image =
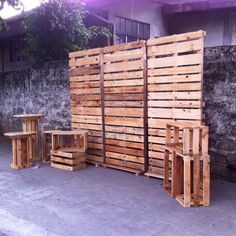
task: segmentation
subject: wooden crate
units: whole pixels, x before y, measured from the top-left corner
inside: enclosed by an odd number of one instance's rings
[[[164,187],[183,207],[198,206],[208,206],[210,203],[210,158],[208,154],[208,127],[204,126],[198,126],[186,123],[171,122],[167,124],[166,133],[165,157],[164,164]],[[170,152],[172,153],[171,176],[171,181],[169,181],[169,156]],[[182,132],[182,137],[180,137],[180,132]]]
[[[70,89],[71,111],[71,121],[72,129],[80,129],[88,131],[88,135],[89,145],[87,152],[87,162],[97,165],[103,163],[103,156],[102,125],[102,108],[101,104],[102,100],[101,93],[101,72],[100,68],[101,60],[101,48],[75,52],[69,54],[70,59],[69,64],[70,68],[69,72],[70,78]]]
[[[86,163],[85,165],[86,159],[86,153],[81,150],[81,152],[75,151],[77,152],[72,152],[74,151],[69,149],[67,150],[64,149],[64,151],[56,150],[58,151],[52,151],[51,154],[51,167],[57,168],[65,170],[73,171],[82,169],[86,168]]]
[[[144,73],[145,61],[143,56],[146,49],[145,42],[143,41],[103,48],[104,94],[104,106],[105,128],[105,149],[106,153],[105,166],[139,174],[144,171],[144,164],[145,160],[144,155],[144,87]]]
[[[66,170],[73,171],[85,168],[86,166],[85,162],[86,162],[87,138],[87,132],[85,131],[59,131],[55,132],[55,130],[52,134],[52,139],[51,162],[51,167],[58,168]]]
[[[163,163],[164,155],[163,148],[165,143],[166,131],[166,123],[173,121],[187,121],[193,124],[199,125],[203,122],[202,107],[203,107],[202,96],[203,66],[203,49],[204,31],[200,31],[194,32],[147,40],[148,68],[148,116],[149,150],[149,169],[146,175],[163,178]]]

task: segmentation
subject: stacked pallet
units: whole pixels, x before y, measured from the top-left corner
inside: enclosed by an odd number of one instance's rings
[[[143,81],[144,61],[143,56],[145,49],[145,42],[143,41],[103,48],[104,72],[104,105],[105,127],[105,134],[106,166],[117,169],[121,169],[139,174],[144,170],[144,79]]]
[[[163,177],[163,160],[164,156],[163,151],[163,147],[165,143],[166,131],[166,123],[170,121],[187,121],[196,124],[201,124],[202,120],[202,89],[203,53],[203,40],[204,32],[202,31],[195,32],[147,40],[148,58],[148,109],[149,145],[149,166],[148,173],[145,175],[156,177]]]
[[[71,108],[71,121],[72,129],[80,129],[88,131],[89,137],[88,136],[89,144],[87,155],[87,162],[95,164],[103,163],[103,157],[102,152],[103,148],[102,141],[102,123],[101,92],[100,79],[101,75],[100,70],[101,57],[100,55],[101,49],[98,48],[85,51],[81,51],[70,53],[69,57],[70,57],[69,65],[70,67],[69,73],[70,77],[70,86]]]

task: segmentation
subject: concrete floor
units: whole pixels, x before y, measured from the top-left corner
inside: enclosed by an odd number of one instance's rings
[[[51,168],[44,164],[38,169],[28,169],[17,171],[10,169],[9,165],[11,161],[11,146],[4,140],[0,141],[0,235],[61,236],[78,236],[82,235],[91,236],[124,236],[129,235],[133,236],[184,235],[202,235],[213,236],[221,235],[232,236],[236,234],[236,184],[216,180],[212,180],[212,202],[210,207],[206,207],[186,209],[182,208],[175,200],[170,198],[163,190],[161,180],[144,177],[140,177],[124,172],[109,169],[97,168],[91,166],[84,170],[74,173]]]

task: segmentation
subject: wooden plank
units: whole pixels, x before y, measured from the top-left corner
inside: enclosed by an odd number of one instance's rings
[[[101,49],[99,48],[94,48],[96,49],[91,49],[79,51],[69,53],[69,58],[83,57],[86,56],[99,54]]]
[[[140,61],[131,61],[115,63],[109,64],[105,64],[104,67],[104,73],[115,72],[131,71],[134,70],[142,70],[143,64],[142,60],[138,60]]]
[[[182,42],[177,43],[177,48],[174,43],[161,45],[156,46],[156,45],[148,47],[148,56],[151,57],[156,56],[160,56],[172,54],[177,53],[183,53],[196,51],[200,51],[202,48],[201,38],[199,39],[194,40],[190,41]]]
[[[105,63],[110,62],[114,62],[127,60],[138,59],[142,58],[143,54],[143,53],[142,49],[132,49],[134,50],[124,51],[114,51],[113,53],[107,54],[104,55],[104,61]]]
[[[148,83],[151,84],[159,84],[168,83],[185,82],[198,82],[202,81],[202,77],[201,74],[192,74],[188,75],[175,75],[151,77],[151,75],[148,79]]]
[[[198,31],[194,32],[186,33],[175,35],[167,36],[165,37],[155,38],[147,40],[147,46],[151,46],[158,45],[166,44],[174,42],[178,42],[187,41],[198,39],[204,37],[205,33],[204,31]]]

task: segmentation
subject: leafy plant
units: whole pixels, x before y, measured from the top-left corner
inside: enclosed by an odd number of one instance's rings
[[[109,36],[109,32],[106,28],[93,26],[89,27],[85,25],[84,20],[88,13],[85,5],[83,2],[76,0],[50,0],[47,2],[42,2],[41,6],[36,9],[35,10],[34,14],[27,16],[24,22],[25,35],[24,39],[26,46],[25,54],[33,60],[37,62],[55,60],[63,60],[68,58],[68,53],[72,51],[86,49],[90,40],[100,35],[103,36]]]

